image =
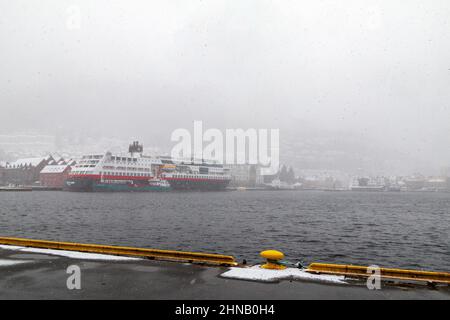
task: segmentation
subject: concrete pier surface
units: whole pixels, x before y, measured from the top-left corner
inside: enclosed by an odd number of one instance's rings
[[[220,274],[228,270],[228,268],[211,267],[181,263],[156,261],[143,259],[100,260],[72,258],[40,253],[0,249],[0,299],[215,299],[322,299],[439,299],[450,300],[450,290],[449,286],[432,289],[425,287],[398,287],[382,284],[381,290],[368,290],[364,284],[335,285],[301,281],[281,281],[277,283],[264,283],[221,278]],[[78,265],[81,272],[81,290],[67,288],[67,280],[72,274],[67,272],[68,266]]]

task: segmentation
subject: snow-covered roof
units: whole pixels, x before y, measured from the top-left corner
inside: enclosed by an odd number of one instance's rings
[[[446,181],[446,179],[442,178],[432,178],[427,180],[429,181],[427,182],[434,183],[445,183]]]
[[[42,169],[40,173],[62,173],[67,169],[68,165],[48,165]]]
[[[59,163],[60,161],[64,161],[64,158],[60,156],[54,156],[53,158],[55,162],[55,163]]]
[[[35,158],[29,158],[19,159],[13,162],[9,163],[9,167],[14,167],[27,166],[32,165],[30,166],[35,166],[39,165],[42,161],[47,160],[48,160],[48,157],[39,157]]]
[[[70,159],[66,161],[68,165],[73,166],[76,164],[76,160],[74,159]]]

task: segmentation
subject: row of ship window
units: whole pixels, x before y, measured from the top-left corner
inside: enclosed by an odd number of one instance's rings
[[[129,160],[122,160],[118,158],[119,159],[112,159],[108,161],[103,162],[106,163],[127,163],[136,164],[137,161],[138,163],[137,159]],[[149,159],[142,159],[138,162],[143,163],[152,163],[155,162]]]
[[[99,173],[105,175],[122,176],[142,176],[140,177],[147,176],[151,176],[151,174],[149,173],[135,173],[129,172],[131,173],[115,172],[101,172]]]
[[[99,173],[104,175],[121,176],[142,176],[140,177],[149,176],[153,176],[149,173],[126,173],[128,174],[121,172],[101,172]],[[74,171],[71,173],[76,174],[94,174],[93,172],[89,171]]]
[[[82,160],[78,162],[81,164],[96,164],[100,162],[97,160]]]
[[[186,178],[184,177],[193,178],[211,179],[217,179],[223,177],[219,175],[213,176],[202,175],[188,174],[173,174],[172,177],[177,178]]]
[[[110,166],[103,166],[103,169],[108,170],[115,170],[113,169],[128,171],[140,171],[149,172],[150,170],[150,168],[134,167],[117,167],[117,168]]]

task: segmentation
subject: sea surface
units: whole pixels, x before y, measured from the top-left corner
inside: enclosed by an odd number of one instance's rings
[[[450,271],[450,193],[375,193],[351,192],[273,191],[185,192],[149,193],[96,193],[42,192],[0,192],[0,236],[8,236],[76,242],[208,252],[234,255],[241,262],[244,258],[250,263],[260,262],[259,252],[265,249],[276,249],[284,252],[288,261],[344,263],[442,271]]]

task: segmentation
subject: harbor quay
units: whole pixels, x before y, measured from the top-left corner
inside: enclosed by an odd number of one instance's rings
[[[253,267],[242,268],[203,265],[107,255],[93,255],[79,252],[59,251],[47,251],[34,248],[21,249],[13,246],[1,246],[0,251],[0,299],[172,299],[226,300],[255,299],[259,300],[322,299],[435,299],[450,300],[450,290],[448,286],[430,287],[422,285],[404,285],[384,283],[378,290],[369,290],[365,281],[340,283],[313,278],[309,280],[297,280],[290,278],[267,282],[265,278],[249,280],[224,276],[231,271],[251,271]]]

